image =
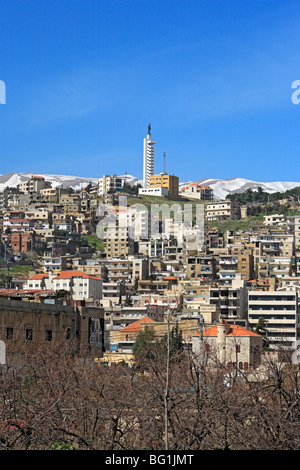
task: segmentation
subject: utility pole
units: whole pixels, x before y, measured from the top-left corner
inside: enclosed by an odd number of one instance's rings
[[[199,395],[201,399],[202,391],[202,376],[204,361],[203,341],[203,328],[204,320],[202,315],[200,313],[199,318]]]
[[[167,362],[166,381],[164,398],[165,414],[165,450],[169,450],[168,431],[168,409],[169,387],[169,380],[170,358],[170,311],[168,312],[167,327]]]

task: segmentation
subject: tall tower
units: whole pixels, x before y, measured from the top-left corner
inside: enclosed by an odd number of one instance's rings
[[[149,123],[148,128],[148,133],[146,138],[144,138],[143,145],[143,185],[146,189],[149,185],[149,179],[154,173],[154,146],[157,142],[151,140],[151,127]]]

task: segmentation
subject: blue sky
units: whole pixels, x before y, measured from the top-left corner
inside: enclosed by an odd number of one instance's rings
[[[0,39],[0,79],[6,83],[6,105],[0,105],[0,174],[15,172],[31,172],[96,177],[113,173],[142,177],[142,145],[149,121],[152,128],[152,137],[156,141],[155,172],[163,171],[163,152],[166,152],[166,172],[178,175],[181,181],[209,178],[247,178],[259,181],[299,181],[300,119],[300,106],[292,103],[292,81],[300,79],[300,0],[56,0],[0,0],[1,14]]]

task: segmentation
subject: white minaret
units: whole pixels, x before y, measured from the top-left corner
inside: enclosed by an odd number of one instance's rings
[[[150,176],[154,174],[154,146],[157,142],[151,140],[151,127],[149,123],[148,128],[148,133],[146,138],[144,138],[143,153],[143,182],[144,188],[150,187],[149,186],[149,180]]]

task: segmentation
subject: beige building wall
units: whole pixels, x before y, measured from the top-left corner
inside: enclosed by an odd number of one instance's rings
[[[161,173],[159,174],[150,176],[149,182],[149,186],[150,188],[159,187],[164,187],[168,189],[168,196],[171,198],[177,199],[178,198],[179,190],[179,179],[178,177],[174,175],[170,175],[166,173]]]

